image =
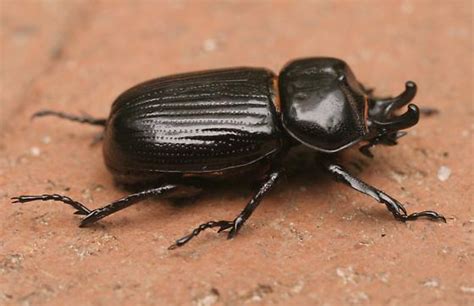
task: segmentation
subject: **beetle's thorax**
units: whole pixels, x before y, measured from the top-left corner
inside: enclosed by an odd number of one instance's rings
[[[290,62],[281,72],[279,78],[279,90],[280,94],[282,123],[285,130],[294,138],[301,143],[317,150],[325,152],[335,152],[343,149],[359,141],[368,133],[367,124],[367,98],[349,67],[343,61],[331,58],[310,58]]]

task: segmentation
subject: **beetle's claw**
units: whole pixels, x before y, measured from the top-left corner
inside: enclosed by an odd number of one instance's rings
[[[219,227],[218,233],[227,229],[232,228],[233,228],[235,222],[231,221],[222,220],[220,221],[210,221],[206,223],[204,223],[200,225],[196,228],[189,234],[179,239],[173,244],[167,249],[172,250],[182,246],[188,242],[193,238],[199,235],[199,233],[209,228]]]
[[[99,209],[97,209],[95,210],[89,211],[89,212],[85,214],[81,212],[77,213],[83,215],[87,215],[86,216],[81,222],[79,226],[80,227],[85,227],[101,219],[107,215],[103,213],[105,212]]]
[[[231,224],[229,221],[229,223],[222,225],[217,232],[219,233],[226,230],[230,228],[233,228],[234,224],[233,226],[233,221]]]
[[[243,218],[239,216],[232,222],[231,230],[229,232],[227,239],[233,239],[237,234],[242,226],[244,222],[244,220]]]
[[[33,201],[42,200],[42,196],[28,195],[21,195],[23,196],[19,196],[11,197],[12,204],[13,203],[25,203]]]
[[[424,211],[420,212],[416,212],[411,214],[407,216],[405,216],[405,221],[411,221],[416,220],[421,217],[425,217],[433,221],[441,221],[445,223],[447,223],[447,222],[446,218],[442,215],[434,211]]]
[[[168,250],[173,250],[184,245],[186,243],[193,238],[193,235],[191,234],[189,234],[177,240],[176,241],[175,243],[168,247]]]
[[[75,215],[86,215],[90,212],[80,210],[76,210],[78,211],[74,212]]]

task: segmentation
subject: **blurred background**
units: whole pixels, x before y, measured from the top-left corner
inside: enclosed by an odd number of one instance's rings
[[[54,1],[0,0],[0,218],[0,305],[273,305],[424,305],[474,305],[472,156],[473,152],[473,2],[457,0],[381,1],[370,0],[308,1],[121,1]],[[241,210],[251,193],[249,187],[210,191],[189,206],[177,207],[165,200],[149,201],[110,217],[89,229],[77,229],[78,220],[69,208],[50,202],[12,207],[8,198],[19,194],[64,193],[95,208],[126,194],[115,187],[102,162],[100,146],[88,146],[98,130],[52,119],[29,121],[30,114],[44,108],[77,113],[84,111],[98,117],[107,116],[112,99],[129,87],[147,79],[181,72],[235,66],[267,67],[277,72],[290,59],[308,56],[332,56],[346,60],[359,80],[381,95],[395,95],[402,91],[406,80],[414,80],[420,89],[414,103],[439,109],[439,115],[423,119],[397,147],[376,148],[374,161],[349,153],[349,161],[363,166],[351,167],[359,176],[407,204],[408,211],[435,209],[448,216],[448,225],[423,221],[406,224],[395,222],[385,209],[370,199],[309,170],[305,164],[292,170],[286,182],[264,201],[238,238],[231,241],[210,231],[174,253],[166,249],[171,242],[205,220],[229,218]]]

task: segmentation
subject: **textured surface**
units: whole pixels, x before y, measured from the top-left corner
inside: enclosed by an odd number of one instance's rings
[[[281,146],[278,117],[274,104],[275,96],[273,85],[274,74],[264,69],[238,68],[240,69],[225,69],[177,75],[155,79],[132,88],[124,93],[114,102],[105,133],[104,142],[104,154],[106,165],[120,176],[156,176],[159,172],[198,173],[207,173],[240,167],[254,163],[278,151]]]
[[[221,2],[113,1],[94,2],[76,1],[5,1],[1,2],[1,50],[0,225],[0,305],[108,305],[112,304],[231,305],[373,305],[472,305],[474,301],[473,232],[474,228],[472,155],[473,151],[472,1],[330,1]],[[252,193],[245,183],[211,189],[193,202],[177,205],[165,200],[148,201],[108,218],[88,229],[76,228],[79,220],[68,207],[55,203],[10,204],[8,198],[23,193],[57,192],[66,194],[96,208],[127,193],[114,186],[102,160],[101,146],[88,146],[99,129],[46,118],[30,122],[29,115],[42,107],[106,117],[114,97],[133,84],[158,76],[203,69],[245,65],[263,67],[278,71],[291,57],[316,56],[336,56],[347,61],[359,79],[382,95],[399,94],[407,78],[416,81],[420,89],[414,103],[439,108],[440,114],[422,120],[396,147],[376,147],[374,160],[366,159],[356,152],[345,153],[346,163],[355,174],[404,202],[410,212],[433,208],[448,216],[448,224],[423,221],[405,224],[395,222],[382,206],[319,173],[311,153],[297,152],[289,159],[287,178],[262,204],[236,239],[229,241],[209,230],[181,250],[167,251],[171,242],[205,220],[235,217]]]

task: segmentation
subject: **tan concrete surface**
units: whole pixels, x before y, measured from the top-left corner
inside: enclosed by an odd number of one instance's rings
[[[473,1],[128,1],[26,1],[0,0],[1,77],[0,82],[0,305],[396,305],[474,305],[473,125]],[[345,153],[346,163],[353,172],[405,203],[409,211],[434,209],[448,216],[448,224],[421,221],[405,224],[394,221],[384,207],[318,173],[313,157],[307,151],[289,157],[288,179],[269,195],[235,240],[230,241],[210,230],[180,250],[167,251],[169,244],[205,220],[233,218],[245,204],[253,189],[245,185],[210,190],[191,204],[178,206],[166,200],[147,201],[103,220],[91,228],[77,228],[80,218],[64,205],[52,202],[11,205],[9,198],[21,194],[64,193],[95,208],[127,194],[115,186],[102,162],[101,147],[88,145],[99,129],[47,118],[31,122],[28,117],[42,107],[106,117],[112,100],[127,87],[149,78],[180,72],[228,66],[265,66],[277,71],[291,58],[322,55],[345,58],[361,81],[376,88],[380,95],[398,94],[408,78],[418,82],[417,105],[437,107],[441,114],[421,121],[397,147],[377,147],[374,161],[353,152]],[[450,169],[450,177],[443,176],[442,166]],[[361,171],[351,161],[363,166]]]

